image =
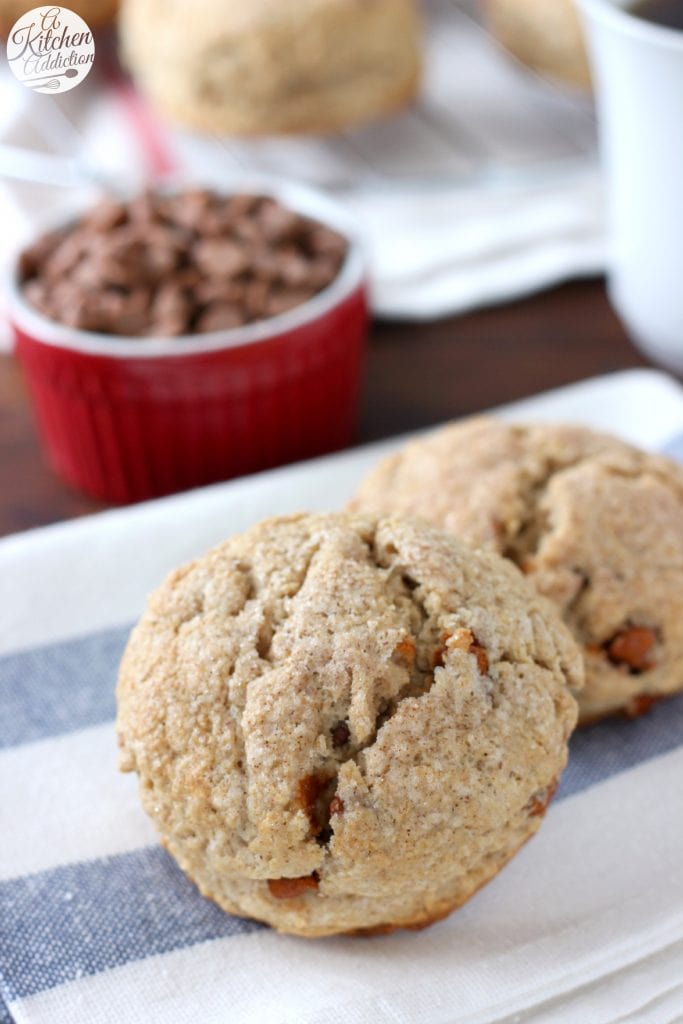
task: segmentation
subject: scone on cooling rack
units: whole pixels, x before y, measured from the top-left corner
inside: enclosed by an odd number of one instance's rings
[[[484,15],[491,31],[514,56],[540,73],[583,88],[590,87],[590,71],[584,39],[575,0],[482,0]]]
[[[127,647],[118,684],[118,724],[122,769],[138,771],[142,801],[172,855],[201,891],[229,912],[260,919],[285,932],[311,936],[419,928],[447,915],[493,877],[538,827],[567,759],[567,740],[577,720],[571,688],[581,687],[583,664],[575,644],[553,609],[509,562],[490,552],[476,552],[425,523],[338,515],[301,515],[265,521],[170,575],[151,600]]]
[[[420,79],[421,47],[416,0],[248,0],[196,0],[192,3],[168,3],[164,0],[124,0],[121,18],[121,38],[124,58],[141,90],[170,118],[204,131],[240,135],[333,132],[398,110],[414,98]]]
[[[582,722],[619,712],[635,717],[655,701],[683,689],[683,469],[670,460],[641,451],[613,437],[576,426],[514,425],[484,417],[449,425],[411,443],[379,464],[362,483],[350,507],[360,511],[419,515],[473,543],[494,550],[518,564],[541,592],[555,603],[586,655],[586,685],[578,697]]]

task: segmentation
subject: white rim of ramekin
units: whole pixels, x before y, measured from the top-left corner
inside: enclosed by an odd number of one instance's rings
[[[625,4],[629,0],[576,0],[585,16],[609,25],[623,34],[668,49],[679,51],[683,50],[683,31],[654,23],[633,14]]]
[[[214,178],[168,180],[158,184],[159,191],[176,191],[206,187],[226,195],[251,192],[275,198],[288,208],[317,220],[323,225],[337,230],[348,241],[348,251],[340,272],[331,284],[307,301],[282,314],[239,327],[226,330],[176,336],[120,336],[86,331],[60,324],[40,314],[24,298],[18,276],[18,263],[14,261],[6,281],[7,309],[11,324],[39,343],[83,353],[117,358],[160,358],[196,355],[246,346],[263,341],[274,339],[322,318],[352,294],[367,278],[367,261],[357,222],[344,206],[317,189],[270,175],[233,174]],[[66,226],[93,205],[82,203],[72,215],[42,229],[40,233],[55,227]]]

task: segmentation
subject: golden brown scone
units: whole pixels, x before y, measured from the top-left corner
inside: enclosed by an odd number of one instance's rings
[[[115,18],[119,4],[117,0],[69,0],[65,7],[81,16],[91,28],[97,28],[112,22]],[[34,0],[0,0],[0,36],[6,38],[17,20],[28,11],[42,5]]]
[[[578,12],[574,0],[483,0],[485,16],[491,30],[509,51],[520,60],[541,73],[584,88],[590,87],[591,80],[588,59]]]
[[[361,511],[419,515],[473,543],[495,550],[521,566],[542,593],[554,601],[586,654],[587,680],[578,702],[582,723],[620,711],[633,716],[647,709],[654,700],[683,689],[683,470],[670,460],[640,451],[612,437],[574,426],[512,425],[489,418],[478,418],[447,426],[409,445],[380,464],[362,483],[351,506]]]
[[[576,722],[576,704],[568,688],[582,685],[582,665],[578,649],[553,609],[511,564],[488,552],[477,553],[425,523],[338,515],[302,515],[265,521],[174,573],[153,596],[124,653],[118,688],[121,769],[138,771],[142,801],[171,853],[203,893],[229,912],[263,920],[281,931],[311,936],[420,927],[446,915],[492,877],[537,828],[567,759],[567,739]]]
[[[121,36],[124,58],[141,89],[168,117],[205,131],[242,135],[331,132],[395,111],[413,98],[419,85],[421,57],[418,19],[415,0],[253,0],[197,0],[193,3],[163,0],[125,0],[121,13]]]

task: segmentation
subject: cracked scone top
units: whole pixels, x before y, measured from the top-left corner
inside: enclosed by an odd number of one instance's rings
[[[613,437],[571,425],[513,425],[484,416],[449,425],[411,443],[379,464],[363,481],[350,507],[373,512],[382,510],[420,516],[472,543],[493,549],[521,566],[540,591],[554,601],[586,655],[586,685],[578,697],[582,722],[617,712],[638,715],[656,699],[683,688],[683,470],[670,460],[641,451]]]
[[[126,649],[118,683],[118,725],[122,769],[138,771],[143,804],[173,856],[204,893],[228,911],[266,921],[282,931],[308,935],[421,926],[447,914],[491,878],[537,828],[566,761],[568,737],[576,722],[576,705],[568,687],[581,685],[581,655],[553,609],[510,564],[491,553],[477,553],[427,524],[341,515],[298,516],[267,520],[173,573],[153,596]]]

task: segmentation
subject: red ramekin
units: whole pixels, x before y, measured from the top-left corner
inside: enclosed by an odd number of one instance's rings
[[[28,383],[46,456],[57,473],[73,486],[106,502],[126,503],[142,500],[325,453],[348,445],[353,438],[367,329],[367,288],[365,259],[352,222],[342,207],[317,191],[293,184],[250,179],[221,189],[225,194],[256,190],[343,233],[350,245],[345,262],[335,281],[311,300],[279,316],[230,330],[172,338],[124,338],[73,329],[50,321],[31,308],[23,297],[15,274],[10,286],[9,311],[19,357]]]

